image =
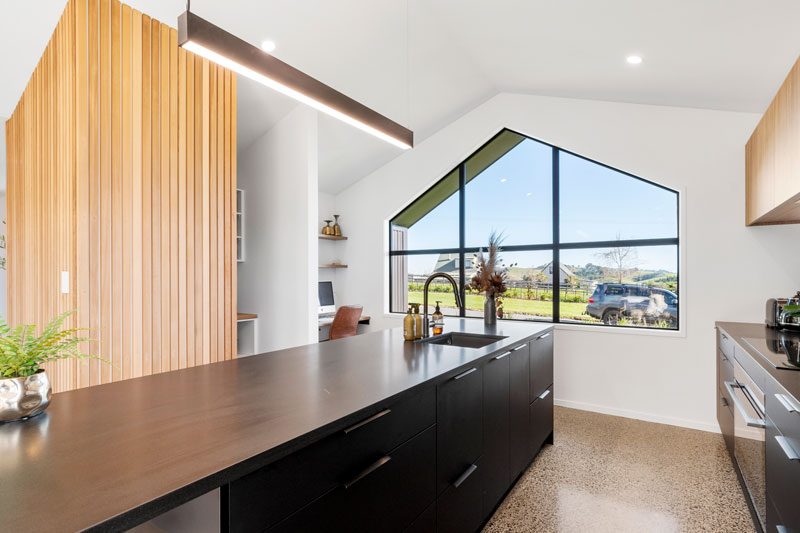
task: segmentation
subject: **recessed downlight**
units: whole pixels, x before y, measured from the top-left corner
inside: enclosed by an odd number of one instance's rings
[[[274,41],[270,40],[264,40],[261,45],[262,50],[268,53],[270,53],[274,51],[276,47],[276,45]]]
[[[628,55],[626,59],[627,63],[632,65],[636,65],[641,64],[643,60],[641,56],[635,55]]]
[[[500,181],[501,183],[505,183],[507,180],[507,178],[501,178]]]

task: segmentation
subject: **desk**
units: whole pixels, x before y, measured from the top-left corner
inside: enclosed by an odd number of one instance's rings
[[[333,321],[333,317],[319,318],[319,330],[325,327],[329,327]],[[371,317],[367,315],[362,315],[359,320],[358,324],[369,324]]]
[[[255,354],[258,346],[258,330],[257,323],[258,315],[253,313],[245,313],[237,312],[237,355],[243,356]]]

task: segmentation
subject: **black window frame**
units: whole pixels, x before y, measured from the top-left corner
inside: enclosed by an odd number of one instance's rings
[[[652,326],[640,326],[610,325],[602,323],[590,323],[562,322],[560,315],[560,296],[561,284],[559,275],[552,275],[553,295],[552,320],[502,319],[521,322],[539,322],[560,323],[579,326],[595,326],[637,330],[652,330],[676,332],[681,330],[680,319],[682,301],[680,297],[681,284],[680,279],[680,218],[681,192],[555,145],[529,136],[509,128],[503,128],[455,167],[446,173],[430,187],[393,216],[389,221],[389,312],[399,314],[403,312],[391,310],[393,277],[391,257],[398,256],[442,254],[458,254],[459,274],[458,284],[462,304],[459,309],[459,317],[466,318],[466,298],[465,261],[466,255],[478,252],[481,247],[466,247],[466,163],[506,131],[552,148],[552,243],[502,246],[502,252],[552,251],[552,265],[558,273],[561,267],[560,250],[627,247],[676,246],[676,294],[679,304],[674,328],[665,329]],[[588,241],[561,243],[560,238],[560,157],[560,153],[574,156],[672,193],[676,195],[676,234],[675,238],[627,239],[608,241]],[[458,170],[459,186],[457,192],[459,196],[459,247],[410,250],[393,250],[391,221],[401,214],[418,199],[426,195],[442,180]]]

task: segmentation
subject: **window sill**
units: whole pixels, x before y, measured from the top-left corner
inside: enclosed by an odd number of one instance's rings
[[[606,334],[638,335],[658,337],[677,338],[686,338],[685,326],[678,330],[666,330],[654,328],[619,327],[582,324],[574,324],[558,323],[553,325],[556,330],[572,331],[576,331],[584,333],[595,332]],[[384,318],[397,319],[401,322],[406,313],[384,313]],[[551,322],[541,321],[513,321],[523,323],[528,322],[532,324],[552,324]],[[465,317],[470,320],[482,320],[478,317]]]

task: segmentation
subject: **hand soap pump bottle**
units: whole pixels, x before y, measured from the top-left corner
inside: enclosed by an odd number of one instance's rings
[[[415,339],[421,339],[423,336],[423,323],[422,318],[420,314],[420,304],[411,304],[414,309],[415,331]]]
[[[444,317],[440,309],[440,301],[437,301],[434,313],[432,315],[433,335],[439,335],[443,333],[444,323]]]
[[[413,307],[409,306],[407,314],[404,318],[403,323],[403,329],[404,339],[407,341],[413,341],[415,338],[415,320],[412,314],[412,308]]]

